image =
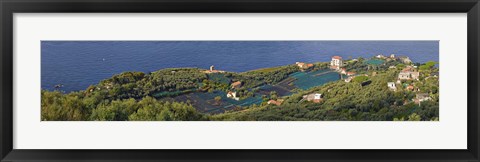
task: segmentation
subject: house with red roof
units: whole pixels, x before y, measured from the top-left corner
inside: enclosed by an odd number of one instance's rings
[[[279,106],[283,103],[283,100],[279,100],[281,99],[277,100],[270,100],[266,103],[269,104],[273,104]]]
[[[343,60],[341,56],[333,56],[331,62],[330,67],[333,69],[339,70],[343,65]]]
[[[307,69],[313,67],[314,65],[310,63],[311,64],[309,64],[302,62],[296,62],[296,64],[299,68],[303,69]]]
[[[240,88],[242,84],[240,81],[235,81],[237,82],[233,82],[231,85],[232,90],[233,89],[238,88]]]

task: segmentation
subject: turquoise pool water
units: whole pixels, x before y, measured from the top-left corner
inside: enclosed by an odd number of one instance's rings
[[[291,77],[293,77],[297,79],[294,83],[298,88],[305,90],[313,87],[318,86],[325,84],[329,82],[335,81],[340,79],[340,75],[336,72],[329,70],[318,70],[320,71],[310,72],[298,72],[291,74]]]
[[[371,59],[365,62],[368,64],[373,65],[379,65],[384,63],[384,60],[373,59]]]

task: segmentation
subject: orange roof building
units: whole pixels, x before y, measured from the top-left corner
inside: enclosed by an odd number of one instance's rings
[[[340,56],[333,56],[332,59],[337,59],[341,60],[343,58]]]
[[[274,104],[278,106],[280,106],[282,103],[282,101],[270,100],[266,103],[269,104]]]
[[[240,88],[242,84],[240,81],[237,81],[231,84],[232,89],[233,88]]]
[[[314,66],[313,64],[309,64],[302,62],[296,62],[296,65],[301,68],[303,69],[307,69]]]
[[[414,90],[414,86],[410,85],[406,87],[406,91],[407,90],[413,91]]]

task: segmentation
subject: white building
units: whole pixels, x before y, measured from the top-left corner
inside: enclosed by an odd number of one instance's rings
[[[400,80],[419,80],[419,76],[420,76],[419,72],[403,71],[399,73],[398,78]]]
[[[227,98],[231,98],[237,100],[238,102],[239,98],[239,97],[236,96],[236,92],[232,92],[230,90],[227,94]]]
[[[316,103],[320,103],[318,102],[322,101],[322,95],[318,93],[311,93],[313,94],[304,95],[303,98],[304,99],[308,101],[312,101]]]
[[[338,56],[333,56],[331,62],[331,68],[334,69],[338,70],[339,69],[343,66],[343,62],[342,57]]]
[[[410,80],[411,79],[410,74],[410,72],[400,72],[398,76],[398,79],[401,80]]]
[[[379,55],[377,55],[376,58],[383,59],[387,58],[383,55],[381,54]]]
[[[318,100],[321,99],[321,94],[316,93],[314,96],[314,100]]]
[[[397,87],[396,89],[396,84],[393,82],[388,82],[387,84],[389,89],[395,91],[396,91]]]
[[[415,97],[414,101],[416,104],[420,104],[421,102],[431,100],[431,98],[428,93],[418,93],[420,94],[416,94],[416,99]]]
[[[400,80],[419,80],[420,73],[417,71],[415,67],[411,66],[408,66],[405,68],[399,73],[398,78]]]
[[[266,103],[269,104],[274,104],[278,106],[280,106],[283,102],[285,100],[281,99],[277,99],[279,100],[270,100]]]
[[[411,72],[410,74],[412,78],[412,79],[419,80],[419,76],[420,76],[419,72]]]
[[[205,73],[209,73],[207,74],[212,73],[223,73],[226,71],[216,70],[215,71],[215,66],[213,65],[211,65],[209,69],[210,70],[206,70],[202,72]]]

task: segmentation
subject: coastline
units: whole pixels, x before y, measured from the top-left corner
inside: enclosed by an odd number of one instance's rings
[[[199,42],[191,41],[145,41],[141,42],[129,41],[57,41],[51,42],[45,40],[42,44],[41,61],[41,88],[52,90],[55,84],[64,84],[63,90],[68,92],[82,90],[92,84],[96,84],[101,80],[123,72],[136,71],[147,73],[161,69],[179,67],[190,67],[207,68],[213,64],[220,69],[233,72],[244,72],[257,69],[292,64],[296,62],[329,62],[330,56],[339,55],[346,59],[362,57],[366,58],[380,54],[389,55],[393,53],[408,56],[417,62],[422,63],[429,61],[438,61],[438,41],[272,41],[203,41]]]
[[[103,80],[96,85],[92,85],[85,90],[67,93],[62,93],[55,91],[42,90],[42,101],[48,102],[47,107],[55,102],[50,100],[47,96],[68,97],[76,97],[81,100],[97,98],[95,102],[110,104],[120,103],[139,104],[146,102],[177,105],[191,112],[197,118],[188,120],[241,120],[241,116],[258,114],[264,111],[273,112],[288,109],[280,107],[292,107],[290,109],[301,109],[306,106],[313,111],[322,106],[320,113],[328,113],[333,110],[338,103],[347,104],[342,109],[356,103],[336,100],[345,100],[341,96],[349,98],[359,98],[354,94],[369,93],[379,93],[381,96],[371,98],[366,104],[377,103],[377,106],[367,106],[375,109],[384,111],[380,105],[397,107],[410,111],[414,110],[423,103],[428,103],[428,107],[438,107],[438,76],[434,75],[439,70],[435,62],[428,62],[424,64],[414,63],[407,57],[394,55],[388,56],[378,55],[368,59],[360,58],[343,60],[341,56],[333,56],[331,62],[320,62],[312,63],[298,62],[292,64],[238,73],[225,71],[217,68],[213,65],[208,69],[192,68],[168,68],[149,73],[137,72],[125,72]],[[142,108],[128,113],[130,120],[170,120],[170,118],[157,119],[157,115],[147,118],[139,117],[138,114]],[[93,111],[89,118],[104,119],[95,111],[105,111],[95,103],[89,111]],[[407,120],[417,118],[414,113],[413,116],[392,116],[386,118],[389,120]],[[409,94],[395,99],[384,98],[395,94]],[[127,116],[114,118],[114,120],[124,120]],[[438,120],[438,115],[427,119]],[[366,102],[362,99],[356,102],[361,103]],[[364,108],[356,106],[358,111]],[[260,119],[268,116],[256,116]],[[259,120],[255,117],[247,120]],[[331,119],[338,120],[342,118],[336,117]],[[265,120],[277,120],[275,119],[261,119]],[[403,97],[409,98],[402,101]],[[329,118],[317,118],[323,120]]]

